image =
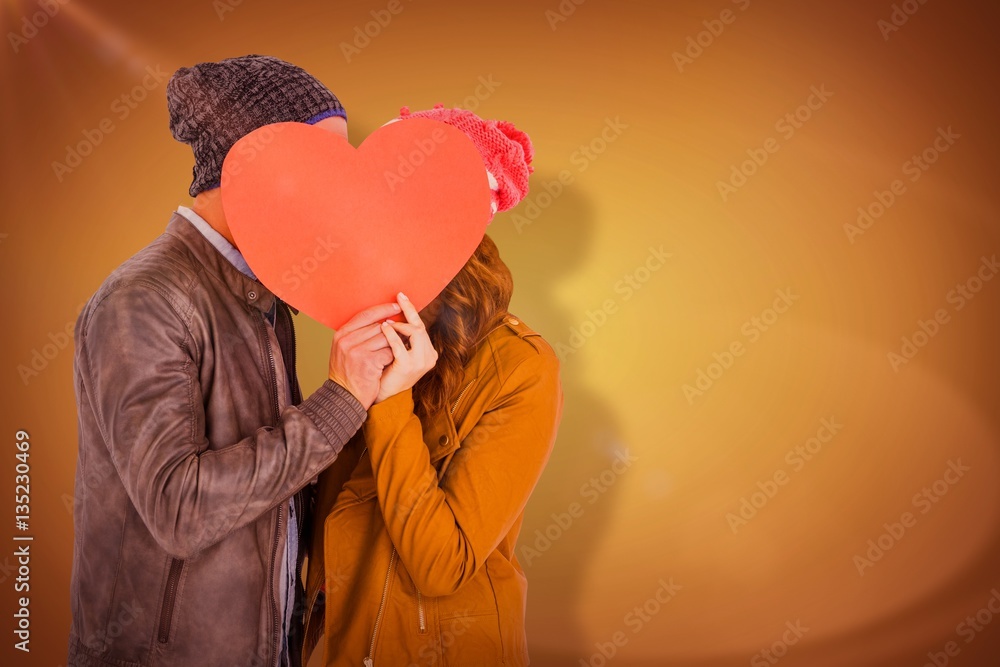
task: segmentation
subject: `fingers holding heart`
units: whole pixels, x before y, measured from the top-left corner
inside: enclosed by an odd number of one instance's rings
[[[410,388],[427,372],[435,365],[438,355],[434,349],[425,326],[414,306],[403,293],[398,293],[398,302],[407,320],[405,323],[386,320],[381,323],[382,334],[393,354],[393,360],[383,375],[376,403],[390,396]],[[405,343],[402,336],[407,337]]]

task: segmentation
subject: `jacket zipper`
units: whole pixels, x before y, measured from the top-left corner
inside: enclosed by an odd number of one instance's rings
[[[284,503],[280,503],[278,507],[277,527],[272,545],[271,564],[269,576],[269,585],[270,597],[274,627],[274,631],[271,642],[272,654],[275,659],[275,665],[280,664],[280,656],[278,656],[278,638],[280,631],[279,620],[277,606],[273,591],[274,583],[274,563],[276,562],[278,545],[283,523],[283,509]]]
[[[302,397],[299,388],[297,380],[297,334],[291,314],[286,305],[282,302],[283,310],[285,314],[285,320],[292,334],[290,357],[291,376],[289,378],[289,384],[292,392],[293,402],[296,405],[302,401]],[[291,382],[294,378],[295,382]]]
[[[285,323],[292,332],[292,352],[288,355],[290,368],[287,380],[292,398],[292,405],[297,405],[302,402],[302,394],[299,390],[298,374],[296,370],[296,362],[297,335],[295,331],[295,323],[292,319],[292,314],[285,302],[280,300],[278,302],[284,315]],[[302,527],[305,523],[306,505],[306,491],[303,487],[294,497],[292,501],[299,508],[295,515],[300,545],[302,538]],[[295,571],[299,572],[299,563],[295,562]]]
[[[265,320],[266,316],[260,312],[261,318],[258,322],[263,338],[268,357],[271,373],[271,381],[270,386],[274,419],[277,419],[280,414],[280,409],[278,395],[278,390],[276,376],[276,362],[274,354],[267,332],[267,324]]]
[[[373,667],[373,656],[377,635],[386,604],[391,577],[396,557],[396,551],[394,547],[391,555],[388,569],[386,575],[381,599],[373,630],[371,641],[370,640],[369,654],[364,660],[364,667]]]
[[[298,405],[302,400],[297,378],[297,335],[291,313],[288,307],[284,302],[279,300],[286,324],[292,335],[290,353],[290,371],[287,378],[291,393],[293,405]],[[296,514],[297,522],[296,526],[300,544],[301,544],[306,511],[306,496],[305,487],[294,496],[293,503],[297,501],[298,510]],[[299,572],[299,563],[295,562],[296,572]]]
[[[397,553],[395,548],[393,548],[385,579],[382,596],[374,625],[369,648],[369,654],[364,660],[364,667],[374,667],[373,656],[378,631],[385,608],[391,576]],[[417,593],[418,621],[420,633],[426,633],[426,618],[422,595],[418,588]],[[476,378],[467,383],[452,406],[450,414],[454,413],[464,395]]]
[[[426,633],[426,626],[422,595],[418,588],[417,593],[418,621],[419,625],[419,630],[421,634]]]
[[[280,657],[278,653],[278,645],[280,629],[277,605],[274,595],[274,571],[277,555],[277,551],[283,523],[283,503],[278,504],[277,526],[272,544],[271,558],[269,564],[269,592],[274,630],[271,639],[271,655],[273,656],[275,665],[280,664]],[[276,363],[272,347],[267,332],[266,316],[261,312],[258,322],[263,338],[269,361],[271,373],[271,382],[273,415],[276,420],[280,414],[276,373]]]
[[[166,643],[169,639],[172,617],[176,595],[177,587],[184,562],[182,559],[172,558],[171,562],[165,590],[163,604],[161,609],[158,638],[160,643]]]
[[[451,409],[449,414],[453,415],[463,397],[468,389],[475,380],[474,378],[468,382],[462,390],[453,405]]]

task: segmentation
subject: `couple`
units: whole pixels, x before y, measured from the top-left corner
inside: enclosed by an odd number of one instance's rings
[[[235,246],[221,206],[219,182],[224,155],[240,137],[270,122],[306,122],[346,136],[346,115],[336,96],[304,70],[273,57],[245,56],[178,70],[167,87],[171,132],[195,152],[191,208],[179,207],[162,235],[114,271],[88,302],[76,324],[74,374],[79,424],[69,666],[297,667],[319,650],[325,665],[396,667],[439,664],[463,667],[528,664],[524,624],[526,579],[514,553],[525,505],[551,452],[562,404],[557,357],[542,337],[508,313],[512,278],[488,235],[444,291],[419,313],[401,292],[394,303],[372,305],[334,333],[327,380],[307,399],[299,394],[292,310],[256,279]],[[526,195],[531,149],[527,138],[507,123],[486,122],[466,111],[438,109],[412,114],[450,122],[466,132],[484,155],[496,211],[510,208]]]

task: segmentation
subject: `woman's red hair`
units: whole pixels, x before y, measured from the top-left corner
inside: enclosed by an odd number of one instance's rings
[[[502,260],[495,244],[489,236],[484,236],[474,254],[437,298],[438,311],[433,322],[428,327],[428,334],[438,356],[435,367],[421,378],[413,388],[415,414],[423,420],[449,408],[450,397],[460,390],[464,375],[464,368],[485,336],[502,322],[507,312],[513,289],[512,273]]]

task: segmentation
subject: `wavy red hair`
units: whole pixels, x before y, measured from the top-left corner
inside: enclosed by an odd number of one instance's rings
[[[512,294],[513,284],[511,272],[501,258],[497,247],[489,235],[485,235],[474,254],[427,310],[433,311],[433,320],[428,326],[428,335],[438,355],[436,366],[421,378],[413,388],[415,412],[421,420],[425,420],[448,408],[450,399],[461,389],[465,367],[486,335],[504,320]]]

